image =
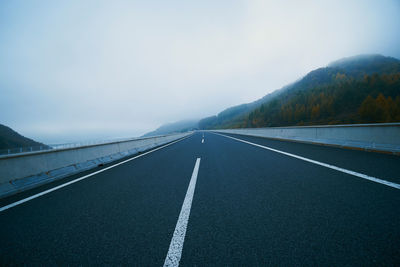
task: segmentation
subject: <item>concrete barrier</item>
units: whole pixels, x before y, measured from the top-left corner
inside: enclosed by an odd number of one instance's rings
[[[400,123],[383,123],[379,124],[364,124],[342,125],[312,126],[290,127],[251,128],[237,129],[214,130],[215,132],[245,135],[275,139],[301,142],[335,146],[346,148],[359,149],[369,151],[384,152],[396,154],[400,154]]]
[[[126,141],[112,142],[104,144],[91,145],[73,148],[69,148],[10,155],[0,156],[0,198],[14,194],[55,180],[111,162],[150,149],[185,137],[191,134],[191,132],[137,139]]]

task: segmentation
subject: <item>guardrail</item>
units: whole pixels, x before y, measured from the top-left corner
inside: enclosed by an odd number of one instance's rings
[[[192,132],[175,134],[120,141],[75,147],[62,148],[40,151],[6,155],[0,156],[0,197],[4,197],[22,191],[83,171],[144,151],[179,139],[188,136]]]
[[[383,152],[396,154],[400,154],[400,123],[381,123],[377,124],[363,124],[341,125],[308,126],[290,127],[249,128],[237,129],[212,130],[216,132],[236,134],[261,137],[273,139],[286,140],[301,142],[335,146],[370,151]]]
[[[23,153],[37,151],[49,150],[53,148],[50,146],[30,146],[28,147],[21,147],[6,149],[1,149],[0,151],[0,155],[5,155]]]
[[[67,148],[75,148],[79,147],[92,145],[105,144],[114,142],[129,141],[140,139],[141,138],[116,138],[118,139],[106,140],[98,140],[94,141],[76,142],[67,143],[55,144],[48,144],[36,146],[17,147],[15,148],[5,149],[1,149],[0,152],[0,156],[5,155],[24,153],[49,150]]]

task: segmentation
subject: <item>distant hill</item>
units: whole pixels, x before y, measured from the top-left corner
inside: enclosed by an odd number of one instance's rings
[[[328,67],[333,68],[338,68],[346,71],[346,73],[350,75],[358,78],[362,78],[365,74],[370,75],[375,73],[386,74],[392,74],[400,72],[400,67],[399,60],[391,57],[387,57],[380,55],[359,55],[357,56],[344,58],[333,62],[328,65]]]
[[[143,137],[147,137],[151,136],[162,135],[173,133],[189,131],[191,130],[198,129],[198,120],[183,120],[178,122],[170,123],[161,126],[154,131],[145,134]]]
[[[275,97],[277,97],[288,89],[291,86],[286,86],[267,95],[262,98],[250,103],[243,104],[231,107],[224,110],[216,115],[201,119],[198,123],[200,129],[209,129],[220,128],[223,124],[225,128],[234,128],[239,123],[243,120],[243,116],[256,108],[261,106],[262,104],[267,102]]]
[[[27,147],[40,146],[47,147],[47,146],[41,143],[35,141],[31,139],[25,137],[16,132],[10,128],[4,125],[0,124],[0,149],[9,149],[23,147]]]
[[[199,121],[199,129],[206,129],[278,126],[303,125],[351,123],[396,122],[400,122],[400,60],[380,55],[360,55],[353,57],[345,58],[331,63],[326,67],[317,69],[309,73],[301,79],[258,100],[248,104],[244,104],[227,109],[215,116],[205,118]]]
[[[282,126],[353,123],[400,122],[400,60],[375,54],[376,55],[360,55],[341,59],[330,63],[327,67],[319,68],[310,72],[300,79],[253,102],[230,107],[217,114],[200,120],[184,121],[164,125],[152,132],[146,134],[145,136],[157,135],[184,131],[188,129],[209,129],[255,127]]]

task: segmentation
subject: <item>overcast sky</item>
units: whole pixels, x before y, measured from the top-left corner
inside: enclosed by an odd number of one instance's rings
[[[230,106],[252,101],[299,78],[315,68],[326,66],[329,62],[343,57],[367,53],[376,53],[400,58],[400,1],[396,0],[268,1],[164,1],[82,1],[24,1],[2,0],[0,4],[0,122],[31,138],[48,143],[59,143],[72,141],[137,136],[154,129],[164,123],[213,115]]]

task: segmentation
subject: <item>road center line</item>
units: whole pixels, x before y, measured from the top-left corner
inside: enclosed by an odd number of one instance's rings
[[[143,156],[161,149],[176,143],[191,136],[191,135],[188,136],[180,139],[167,144],[144,153],[128,159],[113,165],[100,170],[89,174],[68,182],[49,189],[31,196],[2,207],[0,208],[0,212],[16,206],[21,204],[39,197],[57,190],[85,179],[105,171],[133,160]]]
[[[393,188],[400,189],[400,184],[395,183],[391,182],[381,179],[364,174],[349,170],[339,167],[307,158],[286,152],[275,149],[265,146],[254,143],[237,138],[217,133],[213,132],[215,134],[238,141],[255,146],[275,152],[289,156],[295,158],[308,162],[328,168],[348,174],[361,178],[378,183],[388,186]]]
[[[194,193],[198,174],[201,159],[197,158],[191,178],[188,188],[181,210],[174,232],[164,264],[164,266],[178,266],[181,258],[185,236],[191,208]]]

